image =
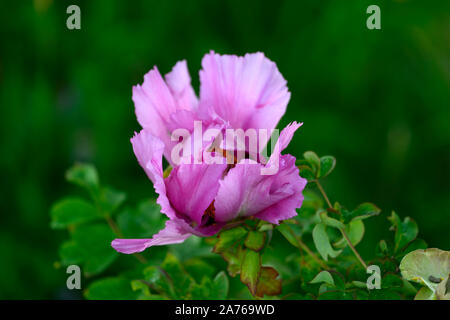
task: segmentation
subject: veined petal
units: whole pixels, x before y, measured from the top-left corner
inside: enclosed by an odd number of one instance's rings
[[[138,121],[143,128],[147,128],[156,136],[160,138],[159,134],[164,131],[164,124],[169,118],[172,113],[177,109],[176,104],[171,92],[164,81],[156,66],[144,76],[144,81],[142,85],[137,85],[133,87],[133,94],[132,98],[135,104],[135,109]]]
[[[285,111],[290,96],[284,79],[273,62],[268,59],[261,53],[248,54],[243,57],[232,55],[219,55],[212,52],[203,58],[202,63],[203,68],[200,72],[201,85],[200,90],[200,111],[204,113],[216,114],[226,121],[230,122],[231,127],[245,129],[250,128],[257,129],[261,128],[268,129],[274,129]]]
[[[163,170],[162,169],[162,157],[164,149],[164,144],[159,138],[155,136],[147,129],[142,129],[139,133],[135,133],[134,137],[130,140],[132,144],[134,152],[138,161],[141,166],[145,171],[147,175],[154,184],[156,183],[159,177],[162,177]]]
[[[258,218],[267,221],[271,223],[278,224],[280,220],[285,220],[293,217],[297,215],[296,209],[301,207],[304,197],[302,193],[308,181],[299,175],[299,170],[295,164],[296,158],[290,155],[284,155],[280,157],[280,168],[278,173],[273,176],[267,176],[274,180],[271,187],[272,192],[284,195],[282,201],[275,201],[274,203],[255,215]]]
[[[150,179],[153,183],[155,191],[158,195],[157,203],[161,206],[161,212],[166,214],[171,219],[176,218],[176,214],[169,201],[166,194],[166,189],[163,176],[162,161],[162,156],[164,148],[164,145],[160,139],[152,135],[148,129],[143,129],[140,133],[136,134],[131,140],[134,152],[137,158],[139,163],[143,168]]]
[[[303,123],[298,123],[295,121],[286,126],[281,132],[266,166],[270,167],[274,165],[278,167],[278,164],[274,162],[278,161],[282,151],[288,146],[293,137],[293,136],[297,129],[303,125]]]
[[[156,66],[144,76],[144,81],[142,86],[138,85],[133,87],[133,100],[138,121],[142,127],[150,131],[151,134],[157,137],[164,143],[165,147],[164,155],[171,165],[172,163],[170,158],[172,149],[176,143],[171,140],[171,132],[175,129],[188,129],[193,126],[193,120],[197,118],[196,111],[198,102],[190,83],[190,77],[187,68],[186,61],[180,61],[174,67],[171,72],[165,76],[166,82],[164,81]],[[173,120],[174,115],[185,110],[185,112],[192,111],[190,117],[176,123]]]
[[[215,200],[215,219],[219,222],[224,222],[232,220],[238,217],[243,217],[254,216],[272,223],[277,223],[281,220],[287,219],[296,215],[296,209],[301,206],[303,199],[302,191],[306,184],[306,180],[300,177],[298,169],[295,165],[295,158],[289,155],[280,156],[280,167],[278,173],[274,175],[261,175],[261,171],[262,165],[244,161],[238,164],[228,172],[227,176],[220,182],[220,187]]]
[[[186,216],[200,225],[202,221],[202,217],[205,211],[214,199],[219,188],[219,181],[226,167],[226,163],[222,164],[195,164],[182,164],[176,167],[172,170],[170,175],[166,180],[167,196],[174,208],[180,213]]]
[[[198,100],[193,89],[191,85],[191,80],[185,59],[176,63],[171,72],[165,75],[165,79],[168,86],[176,102],[178,109],[185,110],[191,110],[196,109],[198,104]]]

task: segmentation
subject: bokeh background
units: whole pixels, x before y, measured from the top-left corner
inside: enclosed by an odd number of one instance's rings
[[[337,170],[324,182],[330,198],[352,208],[362,201],[373,201],[384,213],[367,223],[366,239],[358,246],[363,256],[372,256],[376,240],[388,232],[386,218],[394,208],[400,216],[411,216],[419,223],[420,235],[430,246],[450,250],[450,1],[381,1],[377,0],[325,1],[131,1],[36,1],[2,1],[0,5],[0,130],[1,134],[0,231],[0,298],[61,298],[61,291],[65,284],[65,270],[55,268],[58,245],[64,235],[49,229],[49,208],[54,201],[74,190],[64,179],[64,171],[76,161],[91,162],[97,166],[102,181],[128,193],[130,203],[152,195],[152,187],[133,155],[129,139],[140,128],[135,119],[131,94],[132,85],[143,82],[143,75],[156,64],[162,73],[167,73],[178,60],[187,59],[194,86],[198,93],[198,73],[202,56],[211,49],[217,52],[242,55],[248,52],[262,51],[275,62],[286,79],[293,96],[279,128],[294,120],[305,122],[287,150],[299,158],[305,150],[313,150],[322,155],[331,154],[337,157]],[[366,7],[377,3],[381,8],[382,30],[366,29]],[[72,3],[81,7],[81,30],[68,30],[66,9]]]

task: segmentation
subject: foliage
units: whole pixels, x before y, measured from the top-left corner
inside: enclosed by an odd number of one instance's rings
[[[165,220],[154,200],[147,200],[134,206],[125,206],[125,194],[101,184],[94,166],[79,163],[67,171],[66,180],[84,189],[88,197],[67,197],[56,202],[51,211],[51,228],[68,230],[69,239],[61,244],[59,252],[61,265],[80,264],[88,285],[83,295],[89,299],[235,299],[243,298],[266,299],[413,299],[447,299],[448,295],[450,253],[436,249],[426,249],[426,243],[418,237],[418,225],[409,216],[402,219],[394,212],[387,218],[391,226],[391,237],[379,241],[372,257],[362,257],[356,248],[363,240],[367,222],[381,213],[381,209],[369,202],[362,203],[351,211],[336,201],[333,205],[322,187],[322,181],[335,169],[336,161],[332,156],[320,157],[309,150],[297,164],[303,177],[308,177],[308,186],[304,193],[305,199],[296,217],[275,225],[255,219],[238,219],[215,236],[207,238],[191,237],[182,244],[151,248],[142,253],[131,255],[119,255],[110,247],[111,240],[117,237],[150,237],[163,227]],[[370,264],[380,267],[380,286],[371,290],[367,285]],[[427,286],[420,289],[414,281]]]

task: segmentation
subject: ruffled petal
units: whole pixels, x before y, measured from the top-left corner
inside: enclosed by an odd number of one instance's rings
[[[154,184],[158,181],[163,174],[162,163],[162,157],[164,150],[164,144],[159,138],[155,136],[147,129],[142,129],[139,133],[135,133],[134,137],[130,140],[132,144],[133,150],[138,161],[141,166],[145,171],[147,175]]]
[[[165,79],[168,86],[176,102],[178,109],[185,110],[192,110],[196,109],[198,104],[198,100],[194,91],[191,85],[191,80],[185,59],[181,61],[177,62],[171,72],[165,75]]]
[[[293,136],[297,129],[303,125],[303,123],[298,123],[295,121],[285,127],[280,134],[273,151],[266,165],[266,171],[270,173],[271,172],[277,172],[279,164],[279,160],[281,153],[289,144],[293,137]],[[270,168],[273,170],[268,170]]]
[[[274,129],[285,111],[290,97],[285,80],[277,69],[276,64],[268,59],[261,53],[248,54],[243,57],[232,55],[219,55],[212,52],[203,58],[202,63],[203,68],[200,72],[201,85],[200,90],[200,103],[199,108],[202,113],[216,114],[226,121],[230,122],[231,127],[245,130],[249,128],[258,129]]]
[[[155,191],[158,195],[157,203],[161,206],[161,212],[167,215],[171,219],[176,218],[176,214],[169,201],[166,194],[166,189],[163,176],[162,161],[162,154],[164,149],[164,145],[160,139],[152,135],[148,129],[143,129],[131,139],[134,151],[139,163],[143,168],[147,174],[147,175],[153,183]]]
[[[295,163],[296,159],[290,155],[283,155],[280,159],[280,168],[278,174],[269,177],[274,180],[271,187],[272,190],[271,197],[275,195],[281,196],[282,200],[272,202],[274,203],[255,215],[259,219],[264,220],[271,223],[278,224],[280,220],[285,220],[293,217],[297,215],[296,209],[300,208],[304,199],[304,197],[302,193],[308,181],[299,175],[299,170]]]
[[[195,111],[198,103],[197,98],[190,84],[190,78],[185,61],[180,61],[174,67],[171,72],[165,76],[167,83],[164,81],[156,66],[145,75],[143,84],[134,86],[132,98],[135,105],[135,109],[138,121],[142,127],[149,130],[151,134],[157,137],[164,143],[165,147],[164,155],[171,165],[172,163],[170,158],[172,149],[177,143],[171,140],[171,134],[174,129],[188,129],[193,126],[193,120],[198,118]],[[174,123],[173,118],[176,113],[192,111],[189,118]],[[184,114],[177,117],[181,118]]]
[[[177,106],[172,94],[158,70],[156,66],[144,76],[144,81],[142,85],[137,85],[133,87],[133,93],[132,98],[135,104],[135,109],[138,121],[143,128],[148,128],[152,134],[160,138],[161,139],[160,134],[165,133],[165,124],[169,119],[171,114],[177,110]]]
[[[261,175],[261,170],[263,165],[245,161],[238,164],[228,172],[227,176],[220,182],[220,187],[215,200],[215,219],[219,222],[227,222],[239,217],[255,216],[261,219],[273,223],[277,223],[281,220],[287,219],[296,215],[296,209],[301,206],[303,199],[302,192],[306,184],[306,180],[300,177],[298,168],[295,165],[295,158],[289,155],[285,155],[280,157],[280,164],[279,171],[274,175]]]

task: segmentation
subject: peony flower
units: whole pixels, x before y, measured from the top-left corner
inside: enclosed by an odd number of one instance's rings
[[[255,157],[250,154],[245,158],[236,160],[231,164],[224,161],[217,163],[195,163],[183,161],[177,164],[170,157],[173,147],[180,141],[172,141],[171,134],[175,129],[183,128],[192,134],[195,121],[201,121],[205,128],[215,127],[221,130],[225,128],[248,129],[274,129],[285,110],[290,96],[284,80],[274,64],[260,53],[248,54],[244,57],[222,56],[212,53],[205,56],[202,63],[200,97],[198,101],[190,84],[190,78],[184,61],[177,63],[173,70],[163,80],[156,67],[144,77],[144,85],[133,88],[133,99],[135,103],[137,118],[143,129],[131,139],[134,152],[140,164],[153,184],[158,197],[157,202],[168,219],[164,228],[151,239],[116,239],[112,241],[113,248],[120,252],[129,254],[142,251],[151,246],[180,243],[192,235],[204,237],[213,235],[233,221],[253,217],[276,224],[297,214],[296,209],[301,207],[303,199],[302,193],[307,181],[299,176],[299,171],[295,164],[295,157],[281,154],[301,124],[294,122],[282,130],[273,152],[268,160],[260,154]],[[210,150],[211,143],[200,143],[202,155],[207,149],[216,157],[226,160],[224,151],[215,149]],[[163,154],[173,166],[169,176],[164,178],[162,163]],[[275,174],[265,175],[260,172],[275,165],[277,169]],[[258,142],[264,146],[268,139]]]
[[[251,129],[274,129],[285,112],[290,96],[285,80],[273,62],[269,60],[261,53],[247,54],[243,57],[232,55],[219,55],[213,52],[205,55],[202,61],[203,68],[200,72],[200,99],[197,98],[191,84],[191,80],[187,67],[186,61],[180,61],[174,67],[163,79],[156,66],[145,75],[143,84],[133,87],[133,98],[137,119],[141,126],[160,139],[165,145],[164,154],[169,163],[173,164],[171,152],[177,141],[171,141],[171,134],[174,130],[183,128],[192,133],[195,120],[201,120],[204,128],[225,126],[230,128],[246,130]],[[260,139],[261,145],[265,146],[270,136]]]

